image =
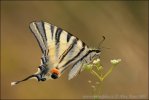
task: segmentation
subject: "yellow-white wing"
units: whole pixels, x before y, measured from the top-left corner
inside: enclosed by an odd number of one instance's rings
[[[74,77],[82,67],[82,63],[89,63],[90,61],[85,60],[86,57],[90,57],[87,55],[91,55],[92,52],[89,51],[93,51],[93,53],[97,53],[93,50],[89,49],[87,45],[83,42],[71,34],[67,32],[60,28],[46,22],[40,21],[38,22],[33,22],[30,24],[30,28],[31,30],[34,34],[37,40],[43,54],[42,60],[42,64],[46,63],[47,64],[48,64],[49,69],[55,68],[59,69],[62,74],[68,66],[72,64],[73,64],[74,69],[73,67],[69,75],[70,76],[72,77],[70,79]]]
[[[50,67],[60,67],[57,65],[61,65],[65,63],[69,59],[73,57],[73,55],[75,55],[82,47],[86,45],[81,41],[69,33],[60,28],[57,27],[53,25],[46,22],[39,21],[41,22],[33,22],[30,24],[30,28],[31,30],[34,34],[38,42],[40,47],[41,47],[41,52],[42,50],[43,56],[47,56],[48,56],[49,60]],[[47,51],[47,55],[46,54]]]

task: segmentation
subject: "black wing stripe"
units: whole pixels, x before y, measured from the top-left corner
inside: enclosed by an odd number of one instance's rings
[[[41,58],[42,62],[42,64],[46,63],[45,59],[43,58]]]
[[[86,56],[87,57],[90,53],[95,52],[97,53],[99,50],[89,50],[83,57],[79,59],[76,63],[83,60]]]
[[[67,36],[67,41],[68,43],[72,35],[71,34],[67,32],[68,33]]]
[[[88,50],[90,51],[86,52],[86,54],[81,58],[77,61],[75,63],[72,68],[77,64],[77,63],[82,62],[83,58],[85,61],[86,64],[87,62],[84,58],[88,56],[90,53],[95,52],[97,53],[101,51],[98,50]],[[65,70],[65,69],[64,68],[64,70]]]
[[[55,42],[56,46],[60,41],[60,36],[63,30],[61,28],[57,28],[57,30],[55,34],[55,38],[56,44]]]
[[[65,54],[62,54],[62,57],[61,55],[59,63],[61,63],[67,54],[70,52],[77,42],[77,41],[78,40],[74,39],[72,44],[67,48],[69,49],[65,49],[67,50],[63,53]]]
[[[77,61],[75,63],[72,67],[72,68],[78,63],[82,61],[87,55],[91,53],[90,49],[84,56]],[[62,71],[62,74],[67,68],[69,67],[65,67]]]
[[[59,58],[60,59],[59,63],[60,62],[63,60],[64,56],[64,54],[65,56],[67,52],[71,49],[72,49],[72,45],[70,45],[63,53]]]
[[[59,45],[60,39],[60,37],[63,30],[61,28],[57,28],[55,35],[55,40],[56,50],[55,48],[56,52],[55,50],[56,54],[55,56],[58,57],[59,53],[59,49],[60,43]]]
[[[44,45],[43,41],[40,37],[42,36],[36,32],[39,30],[37,30],[37,26],[33,23],[32,23],[29,28],[30,28],[31,31],[35,37],[41,49],[42,53],[44,53],[45,49],[46,49]],[[35,30],[35,28],[36,28],[36,29]]]
[[[80,56],[81,53],[85,50],[85,46],[83,46],[81,50],[76,54],[78,55],[76,55],[71,59],[64,64],[63,67],[66,66],[76,59],[76,58]]]
[[[51,30],[50,28],[51,32],[51,36],[52,34],[51,39],[53,40],[54,29],[54,25],[51,24],[50,26]]]
[[[47,43],[47,39],[45,31],[44,23],[42,22],[36,22],[35,24],[38,30],[38,31],[41,35],[43,39],[45,45],[45,47]]]
[[[47,39],[45,27],[45,23],[43,21],[42,23],[44,34],[45,35],[43,35],[47,43]]]

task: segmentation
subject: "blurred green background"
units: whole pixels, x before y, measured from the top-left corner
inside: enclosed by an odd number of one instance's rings
[[[92,96],[92,90],[90,86],[87,81],[90,80],[94,80],[94,77],[90,74],[86,72],[82,72],[81,74],[70,81],[67,80],[68,76],[68,71],[60,78],[56,80],[51,80],[44,82],[39,83],[33,80],[28,81],[18,85],[11,87],[10,84],[11,81],[15,81],[23,78],[37,71],[36,66],[37,68],[40,63],[41,52],[36,40],[32,34],[29,29],[29,23],[35,20],[41,20],[46,21],[62,28],[73,34],[79,38],[91,47],[96,48],[103,35],[107,38],[102,45],[106,47],[111,49],[103,49],[101,56],[101,60],[103,65],[106,71],[110,66],[110,60],[114,58],[121,58],[122,62],[116,67],[113,72],[104,82],[103,90],[102,91],[102,95],[113,96],[118,96],[120,99],[122,95],[124,98],[132,96],[139,98],[148,98],[148,1],[75,1],[19,1],[1,1],[1,98],[6,99],[50,99],[71,98],[80,99],[86,96]]]

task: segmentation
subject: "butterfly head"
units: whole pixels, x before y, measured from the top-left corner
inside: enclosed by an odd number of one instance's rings
[[[92,52],[90,56],[91,56],[92,60],[94,60],[100,57],[100,55],[101,51],[99,49],[95,49],[90,51],[92,51]]]

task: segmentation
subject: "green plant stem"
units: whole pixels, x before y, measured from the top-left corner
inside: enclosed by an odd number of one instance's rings
[[[97,76],[100,81],[103,81],[113,70],[115,66],[113,66],[115,65],[111,66],[107,73],[102,77],[103,76],[99,76],[99,74],[93,70],[91,70],[92,73]]]
[[[99,90],[98,93],[100,96],[102,92],[103,82],[100,82],[98,89]]]
[[[97,76],[100,81],[103,81],[103,78],[98,75],[94,70],[91,70],[92,73]]]
[[[104,79],[105,79],[113,70],[115,66],[113,66],[115,65],[111,66],[107,73],[101,78]]]

